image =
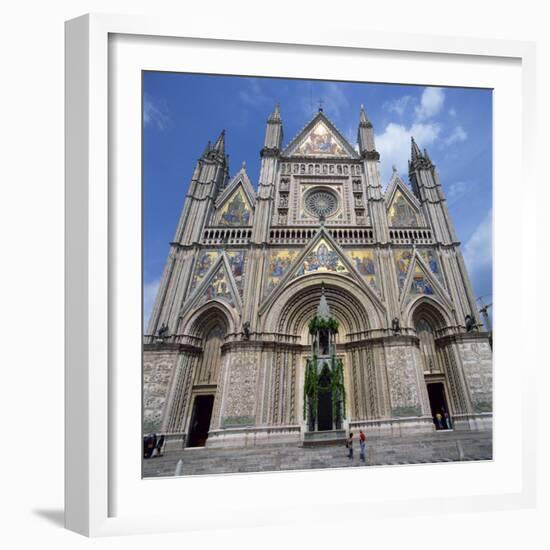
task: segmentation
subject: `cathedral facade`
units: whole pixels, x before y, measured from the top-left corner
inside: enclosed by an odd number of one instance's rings
[[[318,438],[340,437],[345,431],[363,429],[368,434],[401,435],[447,429],[479,431],[492,429],[492,353],[489,337],[479,319],[475,299],[435,165],[412,139],[408,186],[395,171],[383,191],[372,125],[361,106],[356,148],[347,141],[321,109],[293,140],[283,147],[283,123],[278,105],[267,121],[259,179],[255,189],[244,166],[230,178],[223,131],[213,146],[209,143],[196,165],[144,339],[143,362],[143,433],[163,433],[170,448],[197,446],[250,446],[268,443],[305,444]],[[319,350],[323,327],[329,327],[331,365],[338,365],[341,387],[338,414],[333,417],[334,406],[319,394],[312,409],[311,379],[328,388],[337,370],[307,371]]]

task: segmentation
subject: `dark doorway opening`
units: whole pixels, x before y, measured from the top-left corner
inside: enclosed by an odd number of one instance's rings
[[[439,430],[452,428],[452,423],[446,401],[444,387],[443,383],[437,382],[439,383],[430,383],[427,385],[428,393],[432,416],[435,427]]]
[[[205,445],[208,435],[214,400],[214,395],[200,395],[195,398],[190,428],[188,447],[201,447]]]
[[[326,364],[319,378],[318,409],[318,431],[333,430],[332,399],[332,394],[331,387],[332,377]]]

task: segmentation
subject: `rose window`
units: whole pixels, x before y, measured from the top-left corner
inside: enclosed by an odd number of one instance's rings
[[[308,194],[305,199],[305,206],[308,211],[315,216],[327,218],[336,212],[338,204],[338,199],[333,192],[326,190],[315,190]]]

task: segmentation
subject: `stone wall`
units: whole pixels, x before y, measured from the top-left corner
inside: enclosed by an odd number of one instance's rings
[[[391,416],[396,418],[403,417],[422,416],[421,398],[419,389],[415,363],[413,356],[413,350],[411,346],[390,346],[386,348],[386,366],[388,375],[391,406]]]
[[[161,430],[163,411],[169,392],[170,383],[177,360],[178,356],[176,351],[144,351],[143,376],[143,433],[157,432]]]
[[[463,342],[459,344],[460,353],[464,371],[473,407],[476,413],[484,413],[492,411],[492,353],[488,341],[479,341],[477,342]]]

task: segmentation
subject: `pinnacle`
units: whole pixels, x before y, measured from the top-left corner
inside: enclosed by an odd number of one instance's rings
[[[280,106],[279,102],[277,102],[274,109],[273,113],[269,116],[268,122],[281,122]]]
[[[422,158],[422,153],[420,149],[414,139],[415,138],[411,136],[411,159],[413,162],[421,158]]]
[[[223,154],[225,150],[225,128],[220,134],[213,148],[217,153]]]

